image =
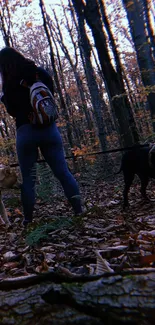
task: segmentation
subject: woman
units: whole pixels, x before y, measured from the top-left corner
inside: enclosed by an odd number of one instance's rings
[[[61,183],[65,194],[71,204],[76,215],[82,213],[81,203],[79,193],[79,189],[75,179],[70,172],[67,166],[64,155],[62,140],[55,122],[51,123],[51,125],[41,129],[31,125],[28,117],[32,109],[29,97],[29,89],[22,86],[20,83],[22,79],[26,80],[28,84],[33,84],[37,74],[39,78],[50,90],[53,95],[53,82],[49,74],[43,69],[36,66],[34,62],[26,58],[20,53],[13,48],[6,47],[0,51],[0,70],[2,81],[2,87],[3,93],[2,100],[9,114],[15,118],[17,131],[16,140],[16,145],[18,158],[23,182],[21,188],[21,196],[24,214],[24,226],[32,221],[35,199],[35,191],[36,169],[35,165],[38,155],[38,148],[40,148],[42,154],[52,170],[54,174]]]

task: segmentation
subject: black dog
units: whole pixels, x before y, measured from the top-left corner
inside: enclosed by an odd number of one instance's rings
[[[117,173],[117,174],[123,171],[124,176],[125,188],[124,186],[123,197],[124,201],[123,205],[124,207],[128,206],[128,194],[129,190],[134,178],[135,174],[137,174],[140,179],[141,183],[141,193],[144,198],[147,199],[146,190],[149,180],[149,178],[155,178],[155,145],[150,146],[152,147],[147,146],[149,147],[134,148],[124,153],[122,160],[120,169]]]

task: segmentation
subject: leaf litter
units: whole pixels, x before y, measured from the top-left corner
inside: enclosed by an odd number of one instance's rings
[[[39,198],[36,203],[33,222],[25,229],[22,224],[23,218],[20,204],[19,193],[15,193],[17,205],[9,204],[8,196],[7,190],[4,194],[5,204],[8,210],[9,217],[11,225],[8,229],[4,224],[0,225],[0,279],[14,278],[34,275],[40,273],[51,271],[56,271],[68,276],[76,275],[101,274],[105,272],[119,272],[125,270],[133,270],[137,268],[146,268],[155,267],[155,203],[152,201],[144,203],[140,196],[138,186],[133,186],[129,195],[130,207],[124,212],[122,208],[122,191],[123,185],[121,181],[106,182],[102,180],[95,181],[92,186],[88,185],[81,186],[81,191],[85,211],[82,215],[77,217],[73,216],[71,207],[63,196],[55,195],[52,201],[46,203]],[[148,196],[152,196],[151,188],[149,185],[148,190]]]

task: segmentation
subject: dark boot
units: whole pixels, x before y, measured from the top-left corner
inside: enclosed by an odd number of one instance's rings
[[[74,195],[76,196],[72,196],[69,200],[69,201],[71,204],[74,211],[75,215],[78,215],[82,213],[82,208],[80,195]]]

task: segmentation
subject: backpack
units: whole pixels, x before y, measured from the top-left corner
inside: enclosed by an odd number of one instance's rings
[[[30,102],[31,102],[32,110],[28,116],[31,124],[35,126],[39,126],[42,127],[50,125],[50,124],[58,118],[57,106],[54,98],[48,87],[42,82],[38,80],[30,86],[28,86],[26,81],[24,80],[25,79],[21,80],[20,85],[24,86],[29,88]]]

